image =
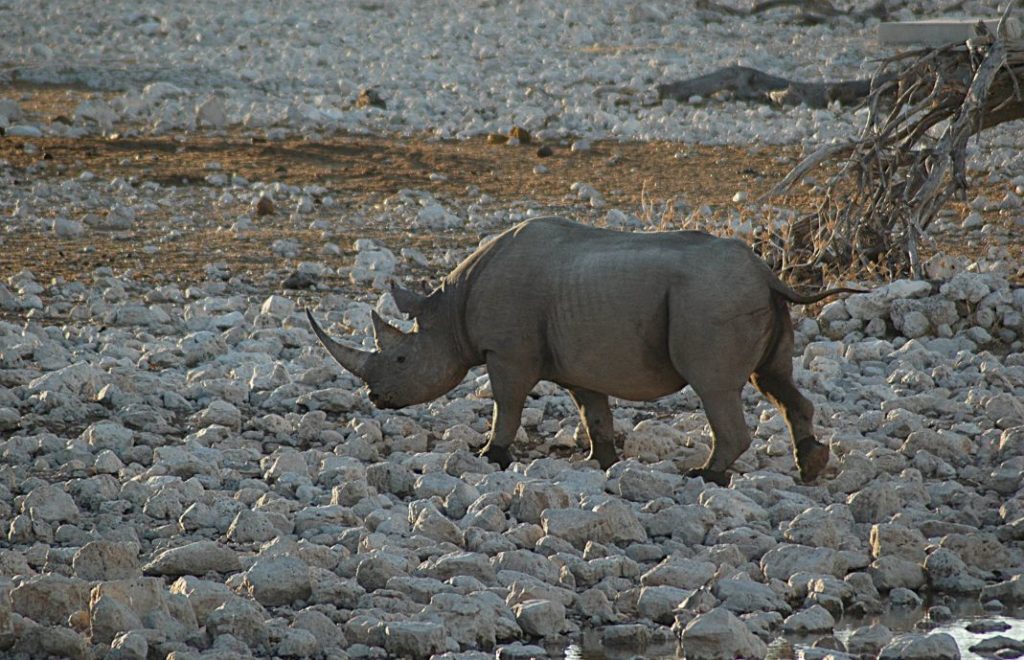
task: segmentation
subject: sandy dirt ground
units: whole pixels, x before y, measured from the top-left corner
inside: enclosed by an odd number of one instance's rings
[[[800,157],[799,147],[741,147],[605,141],[594,142],[588,151],[572,151],[567,143],[497,144],[486,138],[445,142],[425,136],[399,137],[331,135],[313,139],[267,140],[263,135],[223,132],[155,137],[116,135],[72,139],[0,137],[0,157],[14,167],[17,185],[32,186],[41,181],[57,182],[89,173],[103,180],[124,179],[137,188],[151,181],[165,187],[208,187],[207,176],[219,172],[258,181],[322,187],[338,204],[323,214],[341,226],[333,238],[347,252],[355,238],[371,237],[395,249],[410,246],[432,248],[475,246],[480,236],[471,231],[414,232],[365,219],[371,216],[353,210],[370,208],[404,188],[427,191],[439,199],[459,200],[461,206],[486,193],[496,206],[516,205],[526,200],[572,214],[571,184],[581,180],[600,190],[608,207],[632,211],[653,227],[665,225],[664,211],[653,211],[678,198],[693,206],[707,205],[717,214],[751,212],[748,205],[784,176]],[[253,273],[289,267],[289,260],[273,255],[268,245],[279,238],[297,239],[303,250],[294,260],[314,258],[323,241],[321,233],[290,221],[287,208],[256,218],[255,228],[242,238],[227,230],[236,216],[253,210],[247,198],[232,209],[212,208],[208,216],[181,228],[181,236],[148,253],[142,246],[159,239],[160,223],[141,221],[128,231],[90,232],[82,238],[61,239],[48,232],[4,229],[0,271],[9,275],[28,267],[44,282],[56,277],[76,281],[101,265],[119,272],[129,268],[141,280],[189,282],[212,262],[225,263],[235,272]],[[25,86],[0,92],[17,100],[31,117],[59,121],[69,108],[97,93],[66,88]],[[963,241],[955,232],[924,248],[980,257],[987,255],[984,243]],[[783,200],[786,205],[809,211],[815,203],[813,187],[805,184]],[[956,203],[948,211],[959,218],[966,214],[966,204]],[[978,177],[974,192],[985,194],[984,177]],[[732,201],[738,190],[748,193],[745,202]]]

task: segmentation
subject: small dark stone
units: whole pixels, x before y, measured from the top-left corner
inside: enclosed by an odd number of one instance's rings
[[[1001,635],[997,635],[986,639],[970,647],[969,650],[980,655],[989,655],[1004,651],[1011,651],[1019,655],[1024,652],[1024,642]],[[1015,657],[1002,655],[999,657]]]
[[[265,196],[261,196],[256,205],[256,212],[257,216],[263,216],[272,215],[275,211],[273,200]]]
[[[362,108],[370,106],[385,109],[387,107],[386,102],[379,94],[376,90],[375,90],[369,88],[361,90],[356,100],[356,106]]]
[[[545,145],[538,148],[536,153],[538,157],[543,158],[548,157],[553,155],[554,151],[550,146]]]
[[[529,132],[525,129],[515,125],[510,132],[510,138],[518,139],[520,144],[528,144],[531,142],[532,138]]]
[[[969,632],[980,634],[995,632],[1004,632],[1012,627],[1007,623],[1002,621],[990,620],[980,620],[969,624],[964,628]]]
[[[314,287],[318,283],[319,279],[317,276],[309,272],[295,271],[284,280],[282,287],[289,289],[305,289]]]
[[[813,644],[814,648],[828,649],[846,653],[847,649],[844,643],[833,635],[828,635],[818,638]]]

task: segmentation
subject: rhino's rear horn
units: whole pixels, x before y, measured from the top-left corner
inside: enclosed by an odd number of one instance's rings
[[[365,380],[367,362],[372,354],[368,352],[349,347],[334,340],[319,326],[308,307],[305,311],[312,330],[322,344],[340,365],[361,379]]]
[[[397,283],[393,283],[391,287],[391,293],[399,310],[413,318],[419,315],[423,310],[427,297],[409,290],[403,287]]]

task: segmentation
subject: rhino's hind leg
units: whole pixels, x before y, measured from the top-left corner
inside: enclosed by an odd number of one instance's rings
[[[494,400],[492,427],[489,440],[479,454],[506,470],[513,460],[510,448],[521,425],[523,409],[526,397],[538,379],[525,377],[522,373],[522,363],[517,363],[518,369],[505,363],[491,354],[486,361]]]
[[[571,395],[579,410],[582,423],[589,437],[591,446],[588,460],[597,460],[602,469],[608,469],[619,460],[614,445],[613,417],[611,412],[607,395],[586,389],[575,388],[569,390]]]
[[[709,481],[723,485],[728,484],[729,480],[726,470],[749,448],[751,440],[742,405],[741,390],[703,391],[695,388],[701,400],[713,434],[712,451],[707,463],[692,476],[700,476]]]
[[[792,371],[792,333],[784,333],[783,337],[770,359],[756,370],[751,379],[754,385],[783,413],[790,430],[793,443],[795,460],[803,482],[813,481],[827,466],[829,459],[829,448],[815,439],[813,426],[814,406],[797,388],[793,380]]]

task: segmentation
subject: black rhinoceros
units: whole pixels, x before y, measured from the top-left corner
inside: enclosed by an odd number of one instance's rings
[[[805,482],[816,478],[829,461],[829,449],[813,437],[813,405],[797,390],[792,377],[793,331],[787,303],[811,303],[851,289],[834,289],[803,296],[785,284],[743,242],[694,231],[627,233],[590,227],[559,218],[537,218],[515,225],[469,255],[427,296],[396,287],[391,290],[399,309],[417,320],[413,331],[405,334],[373,313],[377,352],[362,351],[331,340],[307,310],[312,330],[339,363],[368,384],[370,400],[380,408],[398,408],[435,399],[457,386],[471,367],[486,364],[494,397],[492,432],[482,454],[505,468],[513,461],[510,446],[520,425],[525,398],[540,379],[566,387],[578,407],[591,443],[590,456],[606,469],[617,460],[608,396],[632,400],[653,400],[691,385],[701,399],[715,439],[707,464],[690,474],[721,484],[728,483],[727,469],[751,444],[743,412],[740,392],[748,379],[783,412],[792,434],[796,463]]]

